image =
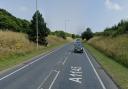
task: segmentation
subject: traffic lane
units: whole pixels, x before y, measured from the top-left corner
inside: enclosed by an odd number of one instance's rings
[[[93,69],[89,62],[89,61],[86,56],[85,53],[73,53],[72,51],[72,53],[69,57],[66,63],[65,64],[63,69],[59,75],[52,88],[50,89],[103,89]]]
[[[4,70],[3,71],[0,71],[0,80],[1,78],[29,64],[32,63],[32,65],[36,63],[38,64],[37,62],[40,62],[42,60],[44,61],[45,57],[50,56],[50,55],[55,55],[57,58],[58,56],[56,56],[56,54],[58,54],[59,55],[61,54],[60,50],[63,51],[62,53],[63,53],[69,49],[67,47],[69,47],[70,46],[70,44],[72,44],[72,43],[69,43],[69,44],[64,45],[58,48],[53,49],[51,52],[48,52],[48,53],[44,53],[40,55],[32,58],[32,59],[26,62],[22,63],[22,64],[18,65],[11,68],[10,69]],[[32,63],[33,61],[34,63]],[[60,53],[60,54],[57,53]],[[65,49],[66,49],[66,50]],[[64,51],[65,50],[65,51]],[[34,61],[35,61],[35,62]]]
[[[0,89],[36,89],[38,86],[44,79],[48,74],[52,68],[58,61],[63,60],[59,58],[64,58],[62,57],[66,56],[67,50],[69,49],[70,45],[68,46],[66,46],[59,50],[54,53],[50,54],[50,55],[45,57],[29,66],[23,69],[0,81]]]
[[[117,85],[116,84],[107,73],[103,68],[96,60],[87,49],[86,50],[85,48],[86,52],[94,65],[96,69],[96,70],[98,73],[100,77],[104,83],[104,84],[106,88],[107,89],[119,89]]]

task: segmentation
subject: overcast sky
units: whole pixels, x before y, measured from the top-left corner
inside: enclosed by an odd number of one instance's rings
[[[66,27],[66,31],[68,32],[77,33],[81,33],[86,27],[90,27],[93,31],[93,32],[102,31],[105,29],[103,28],[109,27],[113,25],[118,23],[121,19],[127,19],[128,17],[128,0],[38,0],[38,7],[41,13],[42,13],[45,20],[51,30],[64,30],[65,32],[65,23],[67,24]],[[17,17],[29,20],[31,20],[32,16],[35,11],[35,1],[37,0],[0,0],[0,8],[3,8],[7,10]]]

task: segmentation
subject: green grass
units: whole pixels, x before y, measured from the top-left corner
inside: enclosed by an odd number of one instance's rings
[[[16,65],[22,64],[22,63],[26,61],[31,60],[31,58],[32,58],[38,55],[43,53],[47,53],[51,51],[52,49],[57,48],[62,45],[66,43],[68,43],[68,41],[62,41],[64,42],[53,44],[55,45],[50,45],[50,46],[43,48],[45,47],[41,47],[37,50],[36,48],[34,51],[29,52],[25,54],[13,54],[5,58],[5,57],[0,59],[0,71],[13,67]]]
[[[39,49],[36,48],[36,44],[32,42],[29,41],[27,34],[20,33],[8,31],[0,31],[0,71],[7,69],[14,66],[15,65],[17,65],[23,63],[23,62],[28,60],[37,55],[51,50],[54,48],[66,43],[71,42],[71,39],[69,39],[65,40],[56,36],[51,35],[50,34],[47,38],[49,45],[48,43],[48,47],[46,47],[39,45]]]
[[[122,89],[128,89],[128,68],[125,67],[118,63],[112,59],[106,56],[105,55],[94,48],[86,43],[85,46],[93,55],[96,59],[103,67],[113,79]]]
[[[101,51],[107,55],[108,56],[112,58],[119,63],[124,65],[124,66],[128,67],[128,34],[122,34],[124,35],[115,36],[117,37],[103,36],[96,36],[89,40],[88,43],[97,49]]]

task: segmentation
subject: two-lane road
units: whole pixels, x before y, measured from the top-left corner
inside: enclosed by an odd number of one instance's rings
[[[20,67],[15,68],[4,73],[0,75],[0,89],[118,89],[117,87],[109,77],[100,66],[92,57],[92,56],[85,51],[84,53],[74,53],[73,50],[73,43],[66,45],[58,49],[57,49],[50,53],[34,60],[28,63],[27,63]]]

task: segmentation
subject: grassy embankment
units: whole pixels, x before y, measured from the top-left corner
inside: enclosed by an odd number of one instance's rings
[[[48,35],[48,39],[47,37],[49,43],[48,47],[39,46],[39,49],[36,48],[36,44],[35,44],[31,42],[27,39],[27,35],[22,33],[11,32],[7,31],[9,32],[4,32],[0,31],[0,71],[11,67],[15,65],[19,64],[35,56],[48,51],[52,50],[52,49],[61,45],[65,43],[67,43],[71,41],[70,37],[69,39],[68,37],[67,40],[62,39],[55,36],[50,35],[49,37]]]
[[[128,89],[128,69],[127,67],[123,67],[125,66],[123,65],[128,66],[128,35],[121,35],[114,38],[108,37],[99,36],[101,37],[95,37],[91,39],[88,43],[87,45],[86,43],[86,48],[90,50],[92,54],[96,57],[97,60],[103,67],[111,76],[117,83],[122,89]]]

